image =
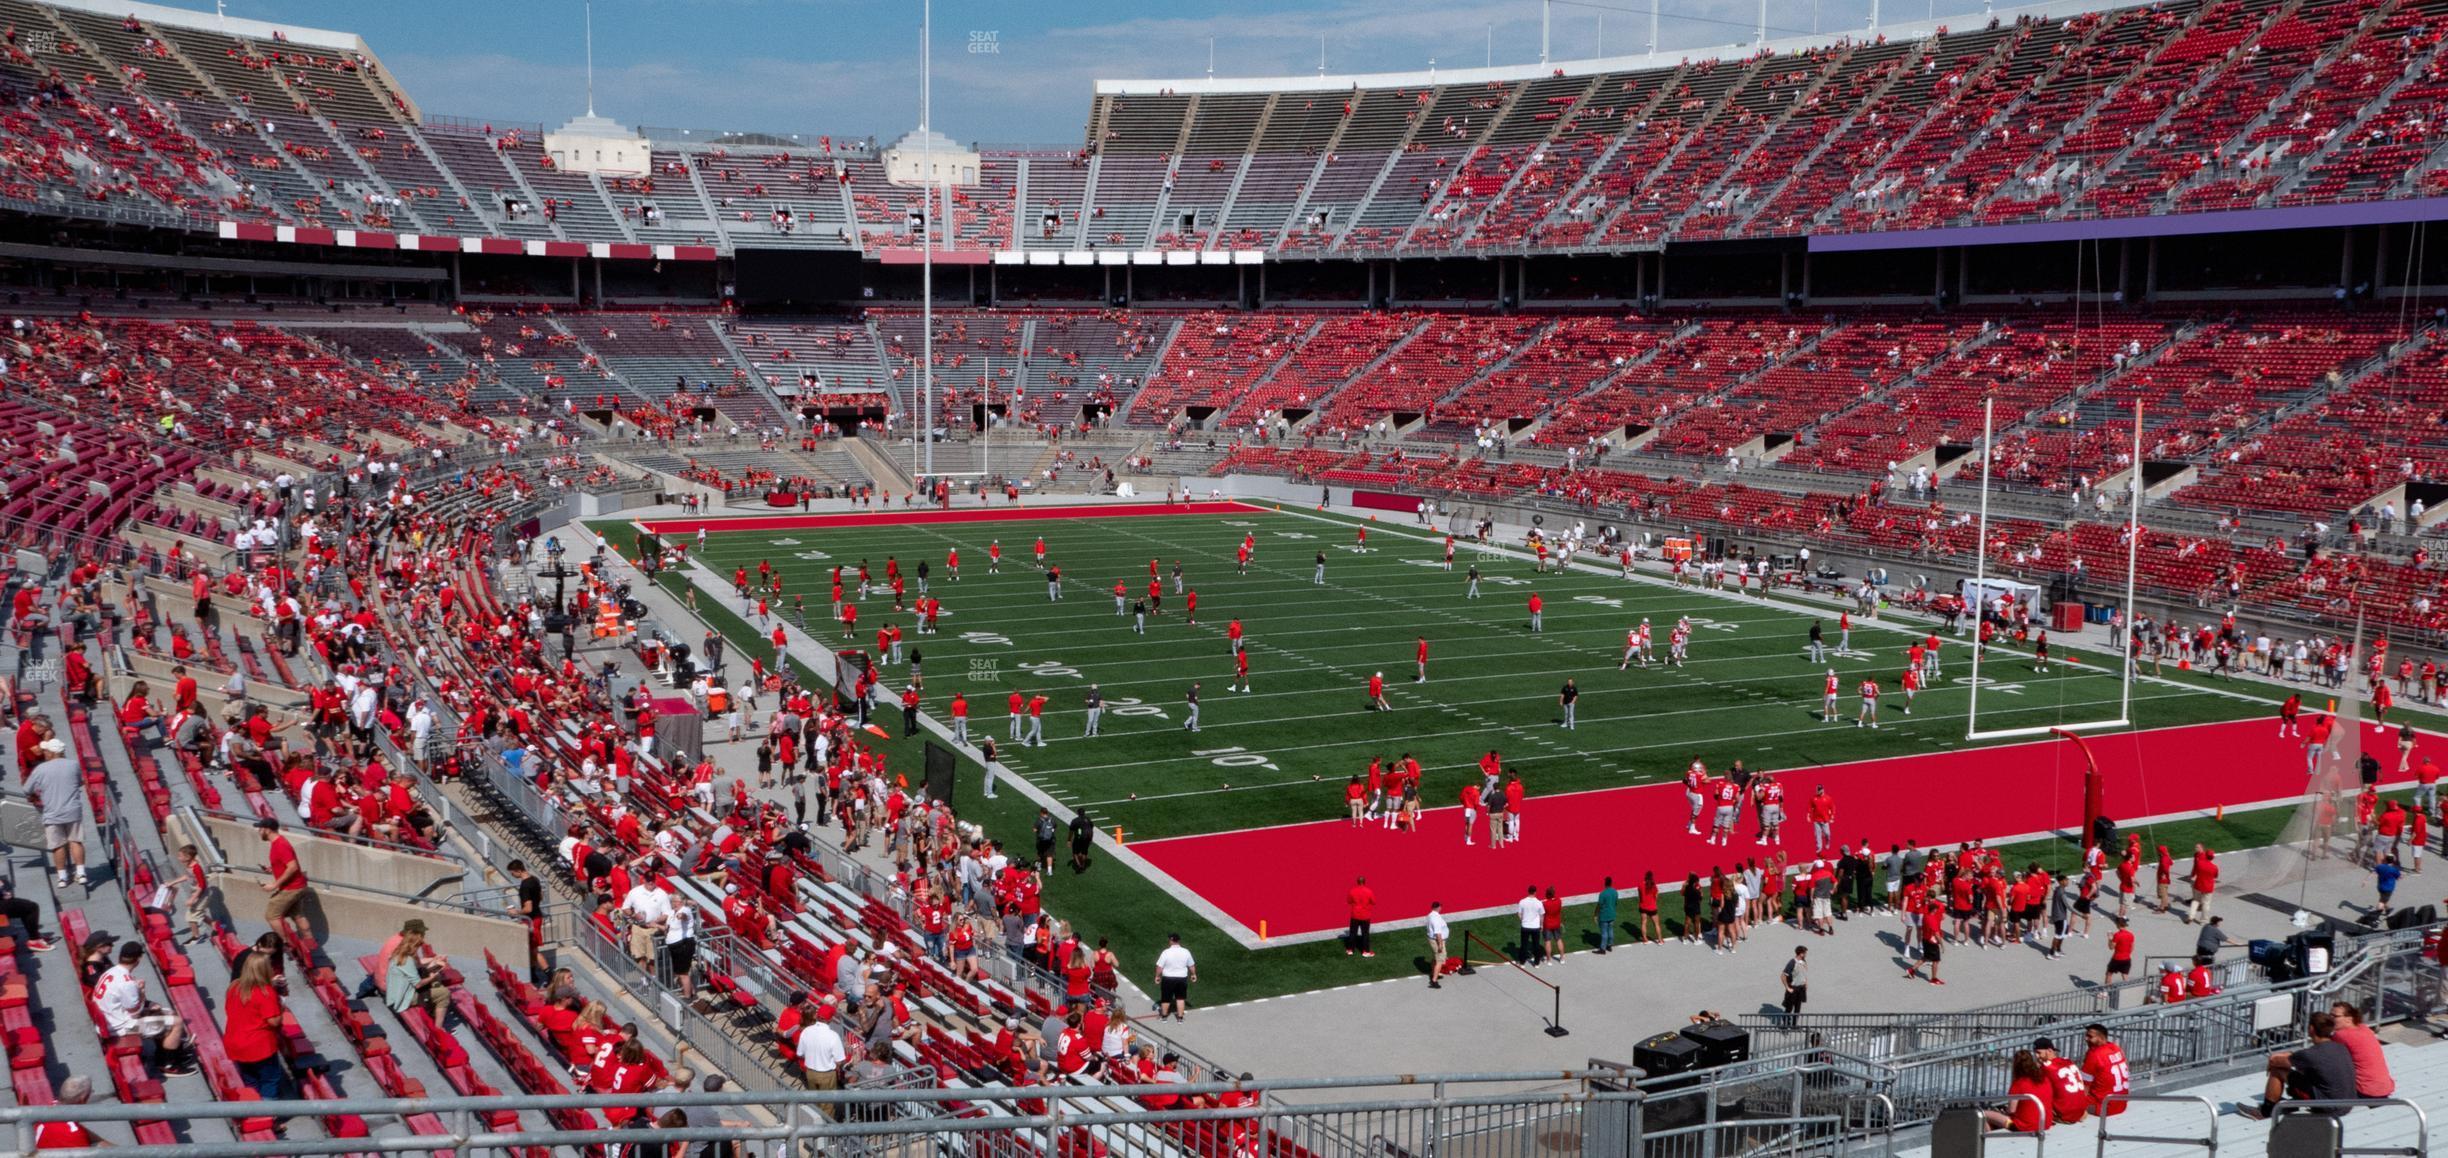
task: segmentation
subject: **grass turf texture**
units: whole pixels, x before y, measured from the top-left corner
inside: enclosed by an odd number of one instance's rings
[[[1251,511],[1247,516],[1156,517],[711,533],[701,558],[720,575],[767,560],[822,616],[830,568],[898,558],[910,581],[921,558],[947,608],[941,635],[904,637],[926,656],[928,710],[938,715],[954,689],[970,696],[973,735],[995,736],[1013,771],[1134,840],[1341,816],[1343,782],[1375,755],[1414,754],[1428,771],[1423,805],[1447,804],[1482,751],[1496,747],[1539,794],[1673,779],[1692,758],[1772,769],[1937,751],[1964,745],[1965,650],[1949,641],[1946,684],[1923,692],[1911,717],[1897,712],[1904,634],[1856,626],[1857,658],[1836,660],[1849,718],[1860,678],[1875,673],[1889,690],[1878,732],[1817,722],[1822,671],[1801,659],[1810,620],[1822,618],[1832,648],[1835,617],[1772,599],[1735,601],[1592,573],[1532,575],[1529,563],[1459,547],[1454,572],[1443,571],[1439,543],[1374,526],[1366,555],[1349,551],[1357,521]],[[1333,941],[1246,950],[1140,875],[1102,863],[1083,878],[1055,872],[1048,905],[1089,937],[1109,936],[1135,977],[1175,929],[1202,961],[1195,1001],[1208,1005],[1425,971],[1411,935],[1387,933],[1379,959],[1346,958]],[[1984,727],[2026,726],[2113,717],[2118,685],[2092,662],[2035,674],[2027,657],[1996,650],[1984,675],[2022,690],[1983,694]],[[2149,728],[2265,714],[2267,705],[2190,690],[2211,681],[2170,673],[2183,687],[2136,684],[2134,720]],[[2289,810],[2154,825],[2146,841],[2230,849],[2269,843]],[[1676,616],[1692,615],[1697,629],[1686,668],[1616,671],[1625,628],[1648,615],[1660,654]],[[991,803],[976,796],[974,768],[964,771],[957,806],[1016,851],[1027,850],[1034,807],[1011,791]],[[1012,689],[1049,694],[1045,749],[1006,745],[1005,696]],[[1114,612],[1111,587],[1120,578],[1133,601],[1144,592],[1149,557],[1159,559],[1166,599],[1143,637]],[[815,621],[819,639],[867,649],[880,622],[912,623],[885,598],[863,601],[859,639]],[[1255,693],[1233,693],[1223,626],[1237,614],[1249,632]],[[738,647],[755,647],[762,634],[704,591],[699,612]],[[1041,533],[1065,575],[1065,600],[1051,603],[1029,547]],[[1081,739],[1081,693],[1093,679],[1108,697],[1101,738]],[[1555,691],[1567,674],[1582,685],[1579,730],[1556,729]],[[2008,848],[2009,860],[2070,865],[2074,845],[2045,840]],[[1199,625],[1186,625],[1169,578],[1176,558],[1200,596]],[[1193,679],[1203,683],[1203,733],[1183,732],[1181,693]],[[1395,712],[1363,711],[1365,675],[1383,670]],[[1501,945],[1513,939],[1509,915],[1456,924]],[[894,767],[914,771],[922,762],[916,741],[883,741]],[[1411,684],[1414,637],[1431,641],[1430,683]],[[1528,633],[1525,599],[1534,587],[1546,600],[1544,633]],[[1248,575],[1236,574],[1232,552],[1246,532],[1259,541]],[[1482,599],[1463,599],[1467,567],[1482,568]],[[985,573],[988,539],[1004,544],[1002,574]],[[615,545],[635,542],[625,523],[595,525]],[[1567,914],[1578,943],[1591,925],[1586,905]],[[943,554],[959,546],[963,581],[951,583]],[[1311,583],[1317,551],[1328,553],[1327,585]],[[2233,688],[2274,705],[2262,687]]]

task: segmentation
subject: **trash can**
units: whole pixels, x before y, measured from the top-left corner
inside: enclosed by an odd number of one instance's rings
[[[2054,603],[2051,608],[2053,615],[2053,629],[2062,633],[2079,631],[2084,621],[2085,607],[2081,602],[2068,600]]]

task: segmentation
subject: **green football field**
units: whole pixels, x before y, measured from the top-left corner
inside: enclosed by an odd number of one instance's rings
[[[972,735],[995,737],[1007,768],[1136,840],[1307,821],[1341,815],[1344,781],[1376,758],[1415,757],[1436,787],[1493,748],[1548,794],[1677,778],[1690,761],[1782,768],[1921,753],[1964,745],[1971,684],[1963,647],[1945,647],[1944,678],[1904,712],[1899,682],[1908,634],[1857,622],[1850,652],[1813,667],[1804,652],[1814,617],[1835,650],[1837,618],[1774,600],[1624,579],[1613,570],[1535,573],[1529,561],[1462,543],[1448,572],[1440,538],[1423,528],[1379,524],[1358,552],[1352,522],[1253,509],[1247,515],[1063,519],[711,534],[701,558],[721,576],[768,562],[808,598],[810,626],[831,642],[872,650],[876,625],[896,622],[923,661],[925,704],[939,716],[955,691],[969,698]],[[2121,689],[2113,671],[2077,662],[2036,673],[2028,656],[1999,652],[1985,673],[1984,730],[2114,718]],[[2135,688],[2135,725],[2157,727],[2259,714],[2263,706],[2181,687],[2142,683]],[[938,635],[916,635],[913,615],[892,613],[889,595],[857,600],[854,573],[863,559],[880,580],[888,559],[898,559],[911,597],[921,558],[946,609]],[[1047,695],[1043,748],[1009,744],[1009,694]],[[826,624],[830,569],[839,563],[861,614],[856,638]],[[1150,559],[1156,560],[1165,599],[1141,635],[1111,593],[1122,580],[1128,606],[1144,596]],[[1880,730],[1852,728],[1857,683],[1874,674],[1886,689]],[[1619,672],[1627,629],[1648,617],[1660,662]],[[1252,691],[1235,693],[1226,626],[1238,617],[1249,649]],[[1840,673],[1842,726],[1819,719],[1826,666]],[[1664,665],[1669,630],[1684,617],[1694,628],[1684,665]],[[1040,535],[1064,577],[1056,602],[1031,554]],[[1580,689],[1577,730],[1559,728],[1558,694],[1569,677]],[[1098,736],[1085,736],[1084,695],[1093,683],[1107,703]],[[1171,584],[1175,561],[1200,602],[1192,624]],[[1366,681],[1382,671],[1392,711],[1368,711]],[[1200,685],[1201,731],[1185,732],[1185,694]],[[1527,599],[1542,596],[1543,632],[1528,630]],[[1417,639],[1430,647],[1427,681],[1415,683]],[[1246,575],[1234,560],[1245,534],[1257,543]],[[1004,547],[999,575],[985,568],[990,541]],[[951,581],[945,556],[958,547],[962,578]],[[1467,570],[1481,571],[1480,597],[1468,598]],[[906,669],[886,665],[882,678],[898,689]],[[1314,582],[1321,550],[1327,582]]]
[[[718,581],[699,578],[701,615],[739,650],[764,646],[736,600],[712,598],[736,568],[770,563],[808,603],[811,632],[825,642],[871,650],[878,622],[897,622],[924,660],[926,710],[939,720],[953,691],[969,697],[973,737],[994,736],[1012,772],[1134,842],[1340,818],[1344,781],[1374,758],[1412,754],[1427,770],[1423,806],[1449,805],[1466,769],[1492,747],[1542,795],[1675,779],[1692,759],[1781,769],[1965,748],[1969,665],[1950,637],[1941,685],[1922,692],[1910,717],[1897,710],[1906,633],[1857,623],[1852,655],[1834,659],[1845,689],[1842,726],[1818,720],[1824,670],[1803,659],[1810,622],[1821,618],[1833,645],[1836,615],[1796,603],[1622,578],[1614,569],[1538,574],[1516,554],[1460,544],[1453,571],[1443,569],[1441,537],[1415,525],[1254,508],[1230,514],[1107,516],[710,532],[700,556]],[[1201,1003],[1247,999],[1423,970],[1409,955],[1355,962],[1328,940],[1246,946],[1154,879],[1104,866],[1049,882],[1049,905],[1091,937],[1108,936],[1127,961],[1151,960],[1168,930],[1180,931],[1202,963]],[[1981,725],[1995,729],[2114,718],[2120,683],[2094,653],[2039,674],[2027,656],[2000,650],[1984,668]],[[863,601],[856,641],[826,621],[830,568],[867,562],[879,578],[890,557],[912,578],[922,558],[945,609],[941,634],[921,636],[885,595]],[[2281,695],[2263,684],[2220,685],[2169,669],[2170,679],[2136,681],[2132,718],[2145,729],[2266,715]],[[2233,849],[2267,842],[2279,832],[2280,810],[2159,823],[2148,839]],[[980,799],[973,765],[962,768],[957,807],[1015,850],[1026,847],[1035,805],[1016,790]],[[1626,629],[1646,615],[1662,656],[1668,628],[1687,615],[1696,629],[1684,667],[1616,670]],[[1049,696],[1044,748],[1009,744],[1005,700],[1013,690]],[[1134,599],[1143,593],[1152,557],[1164,582],[1165,604],[1141,636],[1114,609],[1111,588],[1119,578]],[[1875,673],[1888,690],[1880,730],[1852,728],[1855,683]],[[1254,691],[1236,694],[1224,628],[1236,616],[1247,631]],[[916,771],[922,754],[887,717],[894,736],[875,741],[897,768]],[[1568,676],[1582,688],[1577,731],[1557,728],[1556,692]],[[1029,554],[1041,534],[1066,580],[1056,603]],[[1175,560],[1201,599],[1197,625],[1187,623],[1170,581]],[[1083,694],[1093,681],[1107,698],[1100,737],[1084,737]],[[1366,711],[1365,679],[1382,670],[1393,712]],[[2008,854],[2065,863],[2072,846],[2040,841]],[[1183,731],[1183,693],[1202,685],[1202,731]],[[1544,632],[1528,632],[1526,598],[1534,589],[1545,599]],[[1509,915],[1455,925],[1509,940]],[[593,528],[621,547],[636,541],[632,524],[603,522]],[[1413,683],[1415,639],[1430,641],[1429,681]],[[1233,554],[1246,534],[1258,545],[1248,574],[1237,573]],[[957,545],[964,565],[958,583],[946,573],[945,554]],[[1467,599],[1465,571],[1480,567],[1482,597]],[[985,570],[990,541],[1004,546],[1000,574]],[[1317,552],[1328,554],[1326,584],[1312,582]],[[1367,553],[1350,550],[1361,525],[1371,528]],[[907,670],[888,665],[887,686],[902,687]]]

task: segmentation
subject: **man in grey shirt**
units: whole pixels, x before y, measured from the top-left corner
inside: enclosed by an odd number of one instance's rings
[[[2214,957],[2222,946],[2234,942],[2235,938],[2222,928],[2223,918],[2213,915],[2196,938],[2195,957],[2200,958]]]
[[[1101,692],[1098,685],[1092,683],[1085,693],[1086,723],[1085,736],[1095,736],[1099,734],[1099,724],[1103,707]]]
[[[2269,1118],[2282,1098],[2310,1101],[2346,1100],[2356,1097],[2355,1074],[2352,1058],[2345,1046],[2333,1040],[2337,1021],[2332,1013],[2321,1011],[2311,1015],[2307,1029],[2311,1044],[2302,1049],[2270,1055],[2264,1098],[2256,1105],[2238,1105],[2237,1112],[2250,1119]],[[2327,1108],[2309,1111],[2338,1117],[2347,1112],[2342,1108]]]
[[[65,756],[66,745],[55,736],[42,740],[36,748],[42,757],[29,774],[27,789],[31,798],[39,805],[46,843],[56,874],[55,885],[65,887],[71,883],[71,865],[75,884],[86,884],[86,852],[82,836],[85,808],[82,779],[77,763]]]

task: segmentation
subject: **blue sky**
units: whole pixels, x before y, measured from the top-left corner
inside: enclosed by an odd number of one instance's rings
[[[1080,143],[1095,78],[1201,76],[1213,37],[1217,75],[1314,74],[1322,33],[1334,73],[1480,65],[1492,50],[1498,64],[1537,60],[1541,0],[1242,0],[1238,3],[1088,0],[936,0],[934,126],[957,139],[1001,143]],[[595,15],[597,112],[625,123],[740,131],[799,132],[891,138],[916,123],[919,6],[915,0],[597,0]],[[386,4],[308,0],[228,0],[229,15],[350,31],[364,36],[427,112],[556,124],[582,110],[581,0],[417,0]],[[1642,51],[1648,39],[1648,0],[1568,0],[1553,7],[1551,56],[1559,61],[1598,54]],[[1659,39],[1664,50],[1749,41],[1758,0],[1664,0]],[[1872,0],[1769,0],[1771,28],[1836,33],[1865,27]],[[1884,0],[1887,20],[1920,18],[1928,11],[1977,14],[1980,0]],[[967,51],[990,34],[995,52]]]

